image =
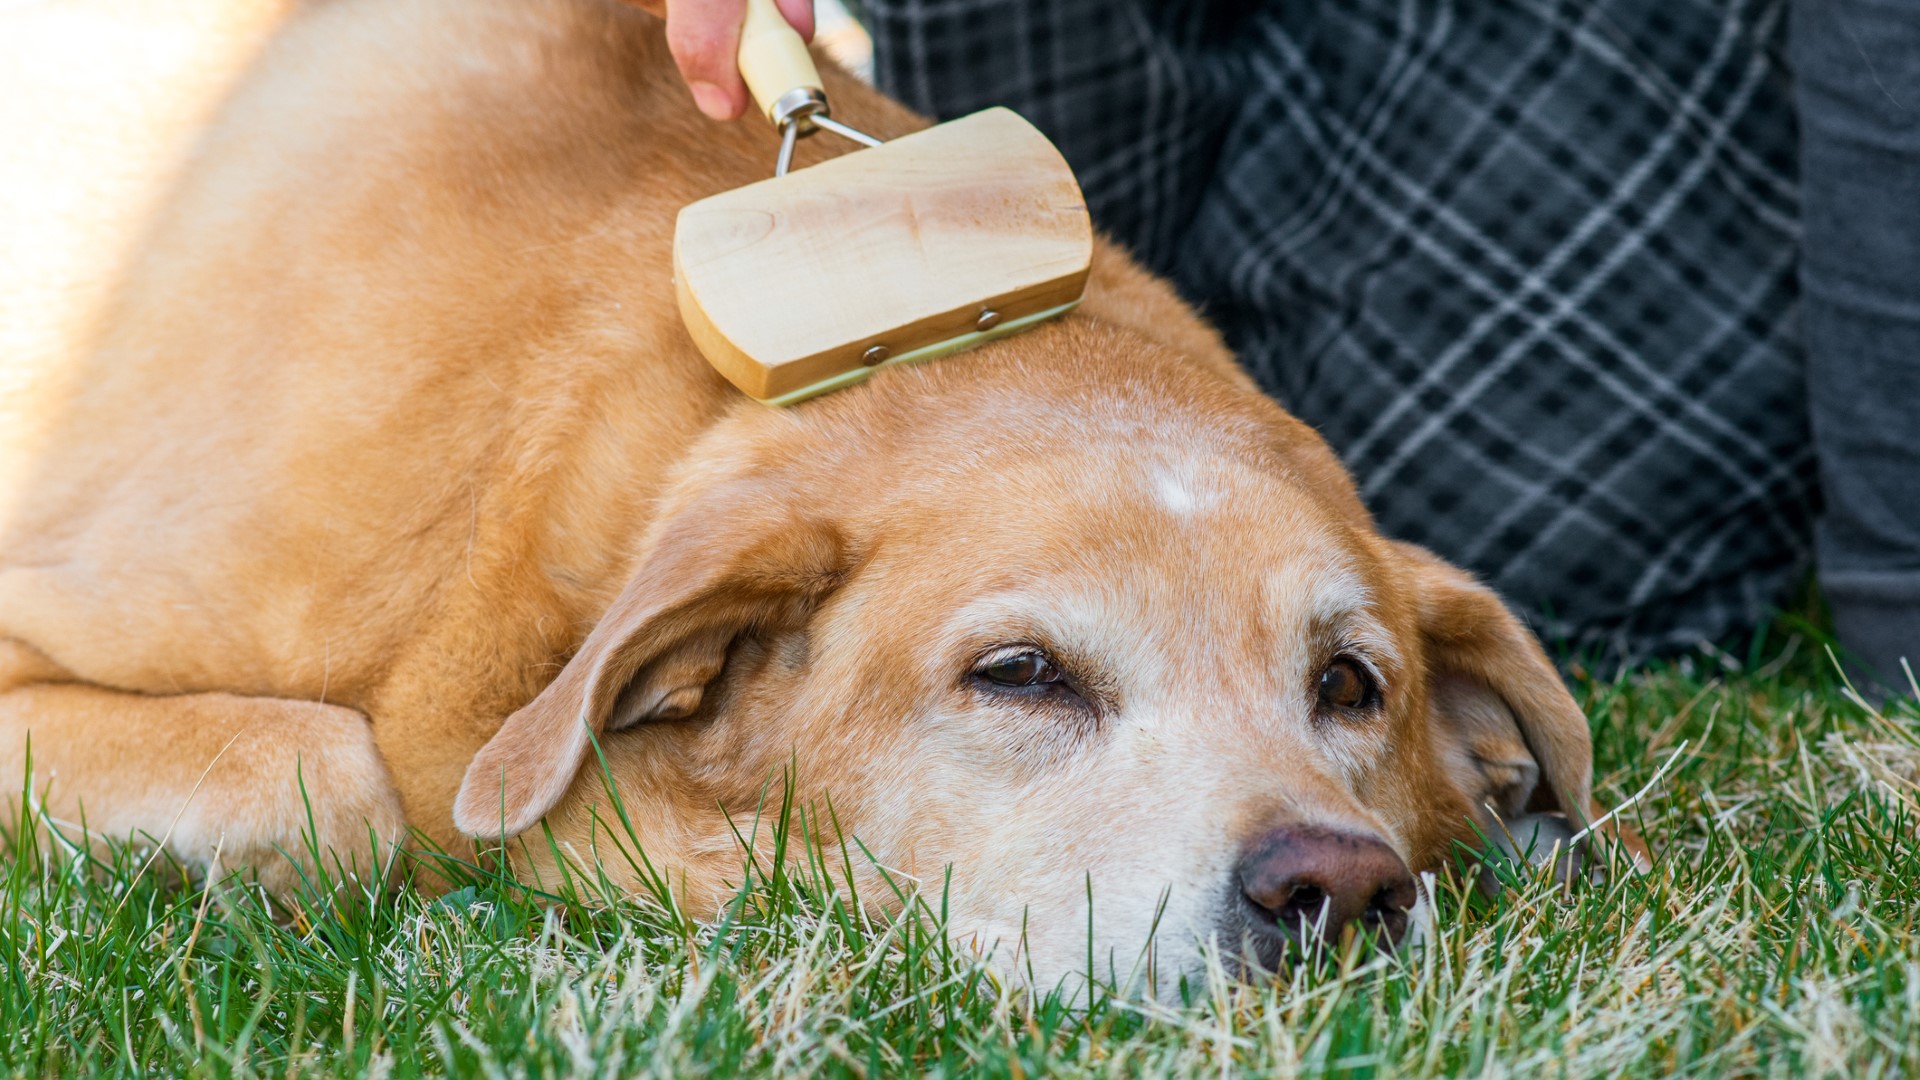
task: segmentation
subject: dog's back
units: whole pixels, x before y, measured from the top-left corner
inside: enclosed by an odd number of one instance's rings
[[[0,9],[0,184],[0,348],[0,520],[5,520],[64,386],[144,230],[185,164],[196,133],[290,6],[283,0],[212,0],[192,6],[153,0],[63,0]]]
[[[489,558],[569,562],[527,531],[545,525],[535,493],[610,470],[578,466],[580,445],[620,458],[635,483],[614,515],[643,502],[680,445],[732,399],[676,331],[667,254],[676,206],[759,173],[766,132],[709,125],[666,102],[678,93],[660,36],[618,24],[647,19],[626,7],[527,0],[416,0],[406,3],[157,5],[110,11],[82,4],[29,9],[8,47],[30,55],[87,57],[86,74],[59,64],[19,64],[20,149],[8,164],[9,202],[0,340],[7,357],[0,406],[0,617],[89,678],[124,687],[351,695],[407,633],[445,578],[485,575]],[[206,603],[239,579],[261,587],[240,610]]]

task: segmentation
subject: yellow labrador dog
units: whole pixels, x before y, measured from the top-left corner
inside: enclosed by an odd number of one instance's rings
[[[1536,643],[1488,590],[1421,550],[1381,538],[1325,443],[1256,390],[1205,323],[1116,248],[1102,244],[1084,308],[1059,323],[783,411],[742,399],[697,354],[676,317],[669,244],[678,207],[768,175],[774,140],[762,125],[708,123],[685,100],[656,19],[603,0],[58,0],[3,12],[6,138],[0,382],[0,782],[19,786],[29,747],[48,813],[110,835],[151,834],[189,862],[243,865],[284,886],[311,801],[320,843],[346,852],[413,827],[452,850],[534,829],[519,870],[550,874],[554,850],[592,860],[611,819],[596,742],[645,850],[697,912],[722,902],[741,867],[735,832],[785,770],[888,870],[949,888],[955,933],[1016,949],[1043,979],[1085,961],[1090,890],[1098,955],[1135,956],[1157,919],[1160,970],[1191,971],[1205,942],[1271,959],[1294,937],[1362,925],[1399,935],[1414,897],[1410,873],[1442,864],[1454,843],[1530,807],[1592,814],[1587,723]],[[837,75],[831,97],[857,126],[898,135],[923,121]]]

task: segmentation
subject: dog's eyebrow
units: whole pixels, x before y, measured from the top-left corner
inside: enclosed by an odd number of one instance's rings
[[[1399,651],[1388,631],[1366,608],[1355,608],[1324,624],[1334,650],[1352,654],[1368,666],[1384,688],[1387,668],[1398,668],[1401,660]]]
[[[1316,624],[1328,625],[1352,618],[1355,614],[1365,612],[1370,606],[1373,598],[1371,589],[1350,566],[1342,565],[1328,569],[1319,575],[1308,585],[1310,596],[1309,619]]]
[[[1397,648],[1383,626],[1368,613],[1356,612],[1332,626],[1332,647],[1337,651],[1351,654],[1369,669],[1384,690],[1387,682],[1385,668],[1399,666],[1400,658]]]
[[[1303,623],[1296,629],[1307,630],[1333,625],[1371,607],[1373,596],[1371,588],[1344,554],[1333,548],[1325,531],[1312,525],[1297,528],[1293,557],[1270,569],[1263,586],[1268,610],[1295,614]]]
[[[1293,567],[1287,575],[1297,579],[1278,585],[1279,599],[1291,599],[1302,618],[1298,628],[1335,651],[1349,651],[1368,664],[1376,678],[1383,677],[1382,667],[1397,667],[1402,659],[1391,635],[1373,613],[1374,590],[1343,557],[1331,561]]]
[[[957,639],[974,637],[984,629],[1001,636],[1034,638],[1037,643],[1071,644],[1082,639],[1095,638],[1108,626],[1108,616],[1099,606],[1066,590],[1038,586],[1004,588],[976,598],[955,610],[947,623],[946,634]]]

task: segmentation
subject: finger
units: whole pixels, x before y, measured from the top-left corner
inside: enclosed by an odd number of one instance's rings
[[[787,22],[796,29],[805,41],[811,42],[816,30],[814,0],[776,0],[776,5]]]
[[[745,8],[744,0],[667,0],[667,39],[670,51],[700,110],[716,120],[732,120],[746,111],[747,91],[738,70],[737,55],[739,34]]]

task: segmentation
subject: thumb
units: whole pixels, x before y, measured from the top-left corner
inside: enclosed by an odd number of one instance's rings
[[[737,55],[740,30],[745,11],[745,0],[667,0],[667,40],[669,49],[698,106],[709,118],[731,121],[746,110],[747,91],[738,69]]]
[[[776,6],[785,19],[807,42],[811,43],[816,30],[814,0],[776,0]]]
[[[749,95],[738,69],[738,45],[747,0],[665,0],[668,46],[699,108],[712,119],[731,120],[745,112]],[[775,0],[781,15],[805,39],[811,41],[815,27],[813,0]],[[646,0],[630,0],[644,5]]]

